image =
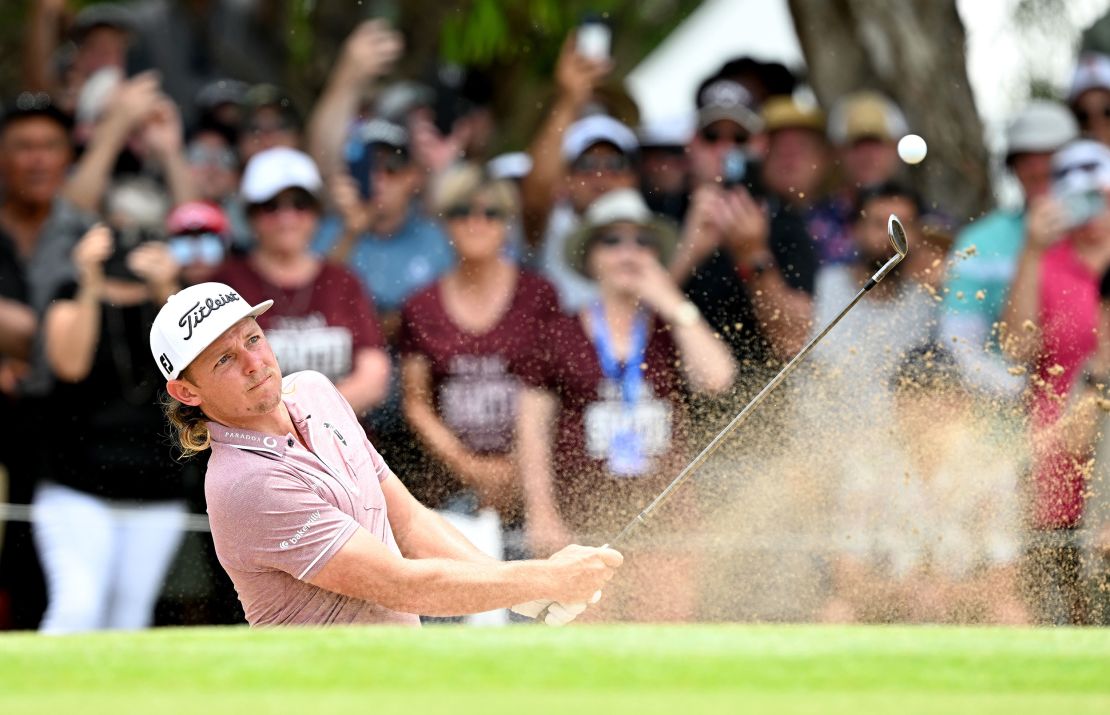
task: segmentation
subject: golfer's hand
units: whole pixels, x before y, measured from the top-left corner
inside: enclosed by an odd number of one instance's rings
[[[542,617],[543,622],[547,625],[556,627],[566,625],[584,612],[590,604],[596,603],[600,600],[602,593],[599,589],[592,597],[589,604],[585,603],[565,605],[551,600],[538,600],[516,605],[511,608],[512,611],[529,618],[538,619]]]
[[[571,544],[553,555],[546,561],[552,570],[552,600],[564,604],[588,603],[605,585],[614,575],[623,562],[623,556],[615,550],[607,547],[596,548]]]

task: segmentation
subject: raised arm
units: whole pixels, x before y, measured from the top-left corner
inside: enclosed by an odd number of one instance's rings
[[[58,45],[58,39],[65,8],[65,0],[34,0],[31,4],[25,32],[25,43],[22,66],[23,88],[28,91],[43,91],[53,94],[58,88],[59,82],[53,71],[54,65],[52,59]]]
[[[566,130],[579,116],[595,89],[611,69],[611,62],[587,59],[575,51],[573,34],[564,41],[555,71],[557,94],[550,111],[527,150],[533,161],[532,169],[521,183],[522,217],[526,241],[535,246],[542,241],[548,218],[553,207],[567,169],[562,152],[563,138]]]
[[[101,303],[104,281],[103,263],[111,253],[113,244],[109,228],[98,224],[85,234],[73,249],[73,259],[78,273],[78,288],[76,296],[70,300],[59,300],[52,303],[46,312],[44,319],[45,356],[52,371],[61,381],[79,382],[87,377],[91,369],[100,335]]]
[[[1022,362],[1032,362],[1043,347],[1039,321],[1041,264],[1044,251],[1058,239],[1063,229],[1063,212],[1059,204],[1050,197],[1041,197],[1030,203],[1027,216],[1025,244],[1020,256],[1016,273],[1010,288],[1008,301],[1001,320],[1006,327],[1002,342],[1002,348],[1012,359]]]
[[[372,80],[388,72],[403,50],[403,43],[400,35],[392,30],[385,21],[371,20],[362,23],[349,35],[342,48],[340,56],[308,121],[307,132],[309,151],[326,177],[347,172],[343,156],[343,144],[351,122],[355,118],[363,92]]]

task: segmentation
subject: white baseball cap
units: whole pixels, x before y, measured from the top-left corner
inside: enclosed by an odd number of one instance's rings
[[[1078,136],[1079,128],[1073,115],[1067,108],[1057,102],[1046,100],[1033,100],[1013,119],[1006,129],[1006,156],[1023,153],[1054,152]]]
[[[1110,149],[1099,142],[1087,139],[1078,139],[1068,144],[1056,152],[1052,158],[1053,190],[1056,195],[1061,196],[1091,191],[1103,191],[1110,190]]]
[[[596,114],[580,119],[569,126],[566,131],[562,147],[564,156],[567,161],[573,162],[592,146],[599,143],[608,143],[613,145],[624,154],[631,155],[637,152],[639,144],[635,134],[628,126],[608,115]]]
[[[154,320],[150,334],[150,343],[152,354],[166,380],[177,379],[183,370],[201,353],[228,329],[243,318],[260,316],[274,304],[271,299],[252,306],[227,284],[213,282],[206,282],[189,287],[171,296],[163,306]]]
[[[260,152],[251,158],[244,170],[240,191],[243,200],[249,204],[263,203],[271,199],[282,191],[292,188],[301,188],[316,196],[322,188],[323,184],[319,171],[314,161],[306,153],[287,147],[275,147]]]
[[[1091,89],[1101,88],[1110,90],[1110,57],[1100,53],[1088,52],[1081,55],[1074,73],[1071,86],[1067,100],[1070,105],[1082,94]]]

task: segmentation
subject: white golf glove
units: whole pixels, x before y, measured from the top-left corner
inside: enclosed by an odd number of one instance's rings
[[[551,600],[541,599],[512,606],[511,611],[530,618],[537,619],[546,610],[544,617],[544,624],[556,627],[568,624],[587,609],[588,605],[596,603],[601,599],[601,590],[594,594],[589,603],[571,604],[563,604]]]

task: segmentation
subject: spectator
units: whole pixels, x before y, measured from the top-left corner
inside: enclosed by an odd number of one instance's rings
[[[46,294],[51,297],[43,319],[43,358],[55,381],[40,429],[60,430],[67,435],[67,448],[43,444],[48,477],[37,487],[32,508],[35,539],[47,578],[49,605],[40,628],[45,633],[60,633],[105,628],[135,629],[149,625],[162,582],[180,543],[185,522],[185,468],[173,458],[160,429],[150,429],[159,420],[161,382],[156,368],[147,357],[150,326],[158,307],[178,288],[175,264],[164,242],[149,239],[164,221],[164,198],[148,182],[133,180],[112,185],[105,198],[105,225],[92,227],[73,247],[71,265]],[[73,238],[50,236],[68,247]]]
[[[216,122],[199,125],[192,133],[185,150],[185,154],[192,180],[200,199],[217,207],[224,213],[229,223],[227,234],[237,249],[244,252],[250,248],[250,231],[244,209],[238,194],[240,167],[235,147],[237,142],[234,131]]]
[[[247,162],[256,154],[264,150],[277,147],[296,148],[301,147],[301,121],[300,116],[292,100],[282,89],[270,84],[261,84],[251,88],[246,92],[243,102],[243,124],[240,131],[238,151],[242,161]]]
[[[72,61],[64,72],[59,73],[57,60],[60,31],[66,17],[64,0],[33,0],[28,20],[23,69],[23,86],[27,91],[44,92],[57,97],[59,105],[72,115],[79,94],[85,82],[98,71],[110,68],[122,74],[126,73],[128,52],[135,38],[134,17],[130,7],[110,2],[102,2],[89,5],[77,13],[69,27],[69,38],[73,47]]]
[[[1083,136],[1110,146],[1110,57],[1096,52],[1089,52],[1081,55],[1074,73],[1070,90],[1068,94],[1068,103],[1077,120]]]
[[[327,178],[347,173],[347,158],[344,146],[360,113],[364,93],[373,81],[387,73],[399,55],[403,46],[401,37],[383,21],[374,20],[361,23],[347,38],[309,119],[307,133],[309,150]],[[357,139],[353,142],[356,155],[365,147]],[[400,123],[397,118],[383,114],[382,118],[395,123]]]
[[[103,93],[101,97],[89,100],[90,107],[78,115],[86,113],[95,121],[87,144],[81,157],[63,188],[63,196],[76,208],[89,212],[98,211],[106,190],[113,178],[154,171],[163,178],[173,203],[178,204],[195,198],[195,191],[183,150],[183,134],[180,116],[173,102],[161,92],[157,76],[144,73],[128,80],[112,79],[113,70],[102,70],[102,74],[86,85],[86,95]],[[105,87],[99,87],[100,80],[104,80]]]
[[[680,222],[688,207],[690,188],[689,168],[686,149],[692,136],[694,117],[688,116],[680,117],[676,116],[642,125],[637,133],[640,147],[641,190],[652,211]]]
[[[706,86],[699,98],[698,130],[689,147],[691,175],[695,185],[693,200],[683,227],[682,241],[670,266],[671,275],[730,346],[736,359],[745,366],[763,366],[775,358],[786,359],[803,346],[811,317],[813,282],[817,267],[816,256],[802,217],[762,190],[759,168],[750,160],[757,134],[764,128],[747,90],[732,81],[718,80]],[[755,376],[748,372],[743,383]]]
[[[1061,104],[1036,99],[1013,119],[1006,131],[1006,164],[1022,188],[1025,203],[1017,210],[998,209],[970,224],[958,234],[953,250],[953,261],[943,293],[944,302],[938,331],[945,345],[949,345],[962,371],[965,384],[987,395],[1015,400],[1025,385],[1025,376],[1010,374],[1011,365],[1002,356],[995,327],[1001,319],[1026,236],[1036,243],[1041,243],[1046,232],[1053,233],[1058,222],[1060,210],[1057,200],[1051,196],[1051,154],[1077,136],[1076,123]]]
[[[719,393],[729,388],[736,367],[727,350],[670,279],[663,265],[675,245],[674,229],[654,218],[636,189],[622,189],[605,194],[587,210],[582,227],[567,245],[567,261],[599,284],[599,299],[573,316],[562,316],[537,345],[539,355],[523,373],[529,387],[522,393],[516,431],[530,546],[536,555],[550,552],[573,533],[588,535],[593,541],[615,532],[672,478],[685,459],[688,422],[684,400],[689,392]],[[693,555],[662,547],[639,549],[629,562],[634,575],[611,589],[601,611],[644,621],[690,617],[694,606]],[[688,488],[668,508],[669,529],[688,522],[695,497]]]
[[[897,152],[897,143],[908,131],[906,118],[898,106],[885,96],[872,91],[860,91],[842,97],[831,110],[828,123],[828,136],[837,151],[840,173],[839,189],[817,205],[812,212],[808,223],[823,264],[853,261],[851,229],[855,217],[851,213],[858,202],[858,192],[865,187],[894,179],[899,171],[900,164]]]
[[[35,451],[39,433],[33,426],[40,404],[25,394],[21,383],[26,374],[38,325],[38,315],[31,305],[32,289],[29,265],[38,252],[56,202],[55,198],[72,160],[68,119],[44,93],[22,93],[0,118],[0,249],[0,428],[5,436],[0,449],[0,462],[7,474],[7,502],[30,504],[35,484],[42,472]],[[38,623],[46,599],[29,526],[12,521],[3,527],[0,555],[0,590],[9,604],[10,626],[33,629]]]
[[[1028,622],[1028,611],[1020,596],[1017,564],[1020,553],[1020,507],[1018,501],[1019,456],[991,441],[989,424],[976,410],[952,357],[941,348],[931,345],[912,350],[897,369],[891,387],[894,397],[893,432],[903,438],[869,440],[866,458],[849,460],[841,474],[834,517],[838,552],[832,567],[832,595],[822,614],[825,620],[840,622],[967,622],[1021,624]]]
[[[835,453],[848,459],[860,456],[853,452],[871,443],[864,436],[876,425],[889,425],[893,419],[889,388],[903,354],[928,341],[935,326],[936,301],[900,266],[869,292],[867,300],[860,302],[814,350],[812,357],[817,377],[803,405],[814,420],[835,408],[844,431],[830,431],[826,436],[841,445]],[[902,184],[887,182],[861,191],[852,232],[854,262],[827,266],[818,274],[812,331],[824,326],[847,304],[879,266],[893,254],[887,232],[888,217],[895,213],[904,225],[911,248],[916,244],[920,230],[920,200],[916,193]]]
[[[229,245],[229,223],[226,216],[219,208],[204,202],[188,202],[173,209],[166,218],[167,246],[176,263],[180,266],[180,276],[183,287],[209,281],[211,277],[223,262]]]
[[[313,161],[305,153],[279,146],[259,153],[246,165],[241,192],[258,246],[248,256],[231,258],[216,274],[213,280],[231,285],[253,304],[272,296],[274,308],[258,319],[283,370],[291,372],[311,369],[326,375],[359,415],[377,406],[385,397],[389,381],[389,361],[373,306],[355,275],[346,268],[318,258],[309,248],[319,220],[322,180]]]
[[[786,96],[771,97],[762,108],[762,116],[767,139],[767,152],[762,168],[763,181],[768,191],[793,208],[805,211],[823,196],[831,157],[825,136],[825,116],[818,107]]]
[[[333,185],[334,198],[341,218],[325,222],[315,243],[316,249],[337,261],[348,264],[360,278],[381,312],[387,336],[391,338],[396,335],[401,307],[408,298],[446,272],[454,263],[453,251],[441,227],[424,214],[418,196],[425,183],[425,175],[409,154],[409,131],[399,125],[378,118],[360,128],[359,140],[369,158],[365,175],[338,178]]]
[[[1088,462],[1093,446],[1067,408],[1076,384],[1105,384],[1106,372],[1098,368],[1084,378],[1084,367],[1097,350],[1100,338],[1100,284],[1110,264],[1110,215],[1105,196],[1110,190],[1110,148],[1096,141],[1079,139],[1058,150],[1052,159],[1053,193],[1062,206],[1055,223],[1046,221],[1046,231],[1030,232],[1020,257],[1003,320],[1010,328],[1003,344],[1013,357],[1028,366],[1032,388],[1029,400],[1031,439],[1033,450],[1030,520],[1035,535],[1026,558],[1027,577],[1034,593],[1043,597],[1057,590],[1062,596],[1059,609],[1042,608],[1038,620],[1056,623],[1085,624],[1089,615],[1082,583],[1081,548],[1075,536],[1083,515]]]
[[[424,448],[435,461],[429,486],[421,490],[423,503],[444,510],[466,536],[496,557],[522,557],[520,491],[513,456],[520,371],[538,336],[547,335],[547,326],[557,313],[557,298],[552,286],[539,277],[520,269],[503,254],[511,218],[517,211],[516,190],[509,182],[489,179],[476,164],[464,164],[448,170],[440,179],[434,201],[445,222],[459,256],[459,266],[408,300],[403,313],[400,341],[405,418]]]
[[[540,250],[538,258],[543,274],[555,284],[563,310],[576,311],[596,297],[594,287],[566,264],[565,248],[568,237],[578,226],[585,211],[600,196],[615,189],[636,187],[639,183],[635,165],[637,143],[635,135],[626,125],[608,115],[596,114],[586,116],[611,65],[608,61],[590,59],[576,52],[573,34],[565,41],[556,66],[557,95],[551,110],[528,149],[534,164],[521,186],[523,221],[526,241]]]

